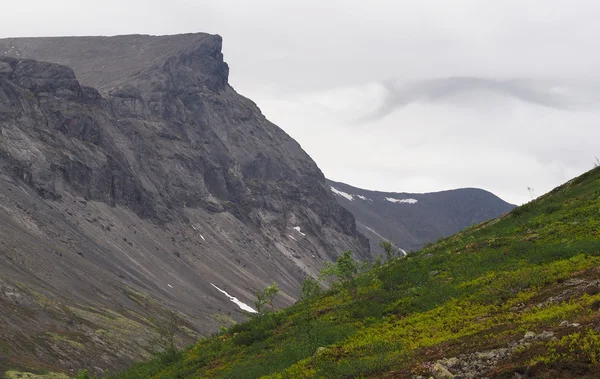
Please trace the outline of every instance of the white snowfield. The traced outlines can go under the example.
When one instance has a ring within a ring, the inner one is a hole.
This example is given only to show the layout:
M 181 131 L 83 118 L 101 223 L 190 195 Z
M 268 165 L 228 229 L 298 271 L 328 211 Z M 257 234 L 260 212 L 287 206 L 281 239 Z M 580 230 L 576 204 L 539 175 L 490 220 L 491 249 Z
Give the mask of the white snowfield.
M 418 202 L 418 200 L 411 198 L 402 199 L 398 199 L 387 197 L 386 196 L 385 200 L 394 203 L 401 203 L 414 204 Z
M 306 234 L 302 232 L 300 226 L 296 226 L 292 228 L 297 231 L 300 235 L 305 236 Z
M 252 313 L 256 313 L 258 312 L 251 307 L 238 299 L 236 297 L 232 296 L 212 283 L 210 283 L 212 286 L 225 295 L 233 302 L 239 307 L 243 310 Z
M 351 201 L 353 201 L 353 195 L 351 195 L 342 191 L 335 189 L 337 188 L 331 187 L 331 191 L 335 194 L 339 196 L 343 197 Z
M 367 201 L 372 201 L 372 200 L 366 197 L 361 195 L 357 195 L 349 194 L 345 192 L 339 190 L 333 187 L 331 187 L 331 191 L 335 194 L 339 196 L 343 197 L 349 200 L 350 201 L 354 201 L 354 197 L 357 197 L 362 200 Z

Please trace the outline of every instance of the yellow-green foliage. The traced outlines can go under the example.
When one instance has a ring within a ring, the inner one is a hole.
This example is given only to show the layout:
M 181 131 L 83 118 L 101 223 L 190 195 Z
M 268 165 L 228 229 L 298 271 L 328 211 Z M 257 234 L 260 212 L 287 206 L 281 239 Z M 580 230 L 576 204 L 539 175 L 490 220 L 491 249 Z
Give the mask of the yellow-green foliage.
M 589 330 L 579 331 L 567 335 L 558 340 L 547 343 L 546 347 L 547 351 L 546 355 L 536 357 L 531 363 L 542 363 L 549 364 L 559 362 L 563 362 L 576 361 L 594 365 L 599 363 L 600 355 L 600 335 L 597 331 Z
M 588 320 L 593 318 L 592 304 L 600 303 L 600 295 L 583 295 L 581 290 L 551 299 L 569 287 L 561 283 L 574 277 L 596 277 L 594 270 L 600 262 L 600 167 L 574 180 L 533 202 L 520 207 L 507 216 L 475 226 L 437 242 L 406 258 L 395 258 L 352 279 L 335 287 L 318 297 L 300 302 L 289 308 L 255 318 L 245 323 L 235 325 L 219 335 L 203 340 L 183 353 L 177 360 L 166 363 L 160 359 L 137 365 L 115 377 L 120 378 L 223 377 L 242 378 L 377 377 L 390 370 L 416 370 L 433 357 L 423 351 L 437 351 L 443 357 L 445 346 L 454 346 L 453 354 L 473 352 L 482 344 L 495 342 L 504 347 L 508 340 L 522 338 L 524 331 L 541 331 L 556 327 L 563 320 Z M 598 335 L 588 330 L 581 330 L 548 344 L 548 354 L 536 358 L 539 363 L 570 359 L 591 364 L 598 364 Z

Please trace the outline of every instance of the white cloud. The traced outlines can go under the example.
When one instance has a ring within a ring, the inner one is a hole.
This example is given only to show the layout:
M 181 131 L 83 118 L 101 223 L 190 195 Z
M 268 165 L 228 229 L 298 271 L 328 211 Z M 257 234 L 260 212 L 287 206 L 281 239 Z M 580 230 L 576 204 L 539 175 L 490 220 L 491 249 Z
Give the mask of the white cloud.
M 283 97 L 272 97 L 262 93 L 257 100 L 268 116 L 294 136 L 332 179 L 371 189 L 399 192 L 423 192 L 462 187 L 478 187 L 492 191 L 509 201 L 520 203 L 530 200 L 527 187 L 535 188 L 537 194 L 541 194 L 592 167 L 594 156 L 599 154 L 595 141 L 600 140 L 600 113 L 592 109 L 563 110 L 534 105 L 498 94 L 484 94 L 483 98 L 474 97 L 447 102 L 416 102 L 393 112 L 386 117 L 362 125 L 351 122 L 354 117 L 374 109 L 383 100 L 377 91 L 361 91 L 360 87 Z

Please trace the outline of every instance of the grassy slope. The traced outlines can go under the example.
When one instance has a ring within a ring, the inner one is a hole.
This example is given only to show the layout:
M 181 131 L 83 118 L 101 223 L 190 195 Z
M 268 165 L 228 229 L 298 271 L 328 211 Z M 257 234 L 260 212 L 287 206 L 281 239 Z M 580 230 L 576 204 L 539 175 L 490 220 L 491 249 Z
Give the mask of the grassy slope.
M 264 376 L 272 378 L 317 377 L 409 377 L 413 375 L 428 375 L 437 359 L 509 346 L 511 342 L 521 340 L 526 332 L 553 331 L 558 339 L 538 341 L 519 349 L 487 372 L 490 377 L 512 377 L 516 371 L 539 377 L 600 377 L 600 333 L 594 330 L 600 323 L 600 295 L 588 283 L 599 278 L 600 248 L 600 169 L 597 168 L 501 218 L 468 229 L 428 247 L 405 259 L 399 259 L 370 270 L 358 277 L 359 291 L 355 299 L 343 288 L 337 288 L 310 302 L 302 302 L 276 313 L 235 326 L 228 331 L 200 342 L 170 360 L 160 359 L 137 365 L 115 378 L 175 378 L 210 377 L 254 378 Z M 580 327 L 560 327 L 561 320 L 580 323 Z

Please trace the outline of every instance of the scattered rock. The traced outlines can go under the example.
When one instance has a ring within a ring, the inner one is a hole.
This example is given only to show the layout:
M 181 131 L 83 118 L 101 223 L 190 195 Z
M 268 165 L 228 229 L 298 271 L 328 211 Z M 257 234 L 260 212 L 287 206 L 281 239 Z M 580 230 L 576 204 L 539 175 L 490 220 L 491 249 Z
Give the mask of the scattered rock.
M 570 279 L 566 281 L 565 280 L 565 285 L 570 286 L 576 286 L 581 284 L 586 282 L 585 281 L 585 280 L 578 278 L 572 278 L 574 279 Z
M 523 303 L 520 303 L 508 309 L 511 310 L 509 311 L 516 312 L 525 308 L 527 306 Z
M 556 339 L 553 332 L 545 331 L 542 332 L 534 338 L 537 340 L 552 340 Z
M 584 292 L 588 294 L 589 295 L 595 295 L 599 293 L 600 293 L 600 287 L 598 283 L 598 281 L 595 281 L 590 283 L 584 288 Z
M 13 69 L 12 68 L 7 62 L 1 61 L 0 62 L 0 78 L 4 77 L 8 78 L 13 73 Z
M 457 365 L 459 362 L 458 358 L 454 357 L 452 357 L 450 358 L 445 360 L 445 363 L 447 367 L 451 368 L 457 366 Z
M 447 378 L 478 379 L 484 377 L 485 373 L 494 367 L 501 361 L 509 358 L 511 354 L 523 348 L 531 345 L 533 341 L 552 340 L 556 339 L 553 332 L 544 331 L 538 335 L 534 332 L 528 331 L 522 339 L 509 343 L 507 347 L 494 349 L 486 351 L 478 351 L 473 353 L 461 355 L 457 357 L 447 358 L 436 361 L 431 372 L 435 378 Z
M 572 327 L 576 328 L 581 326 L 581 324 L 577 323 L 569 323 L 569 322 L 565 320 L 561 322 L 559 326 L 562 327 Z
M 434 365 L 433 370 L 432 369 L 435 378 L 438 379 L 442 379 L 455 378 L 455 375 L 454 375 L 444 366 L 440 363 L 439 362 Z
M 527 333 L 526 331 L 526 335 L 525 333 L 524 339 L 532 339 L 536 338 L 536 333 L 528 331 Z

